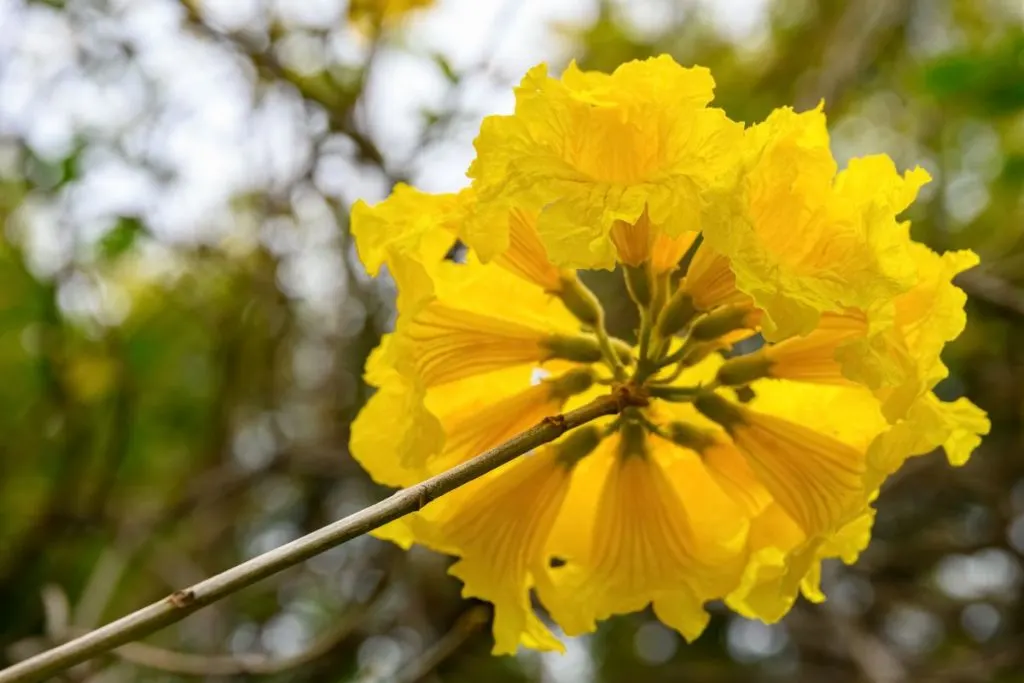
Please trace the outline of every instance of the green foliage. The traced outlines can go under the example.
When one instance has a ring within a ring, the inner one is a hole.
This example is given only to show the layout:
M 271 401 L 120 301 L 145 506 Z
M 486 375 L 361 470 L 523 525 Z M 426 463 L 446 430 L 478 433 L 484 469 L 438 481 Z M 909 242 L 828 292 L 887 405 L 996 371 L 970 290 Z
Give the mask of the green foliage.
M 981 51 L 967 50 L 944 55 L 923 68 L 923 84 L 926 91 L 942 104 L 952 104 L 983 115 L 998 116 L 1011 114 L 1024 108 L 1024 31 L 1018 30 L 991 47 L 986 47 Z

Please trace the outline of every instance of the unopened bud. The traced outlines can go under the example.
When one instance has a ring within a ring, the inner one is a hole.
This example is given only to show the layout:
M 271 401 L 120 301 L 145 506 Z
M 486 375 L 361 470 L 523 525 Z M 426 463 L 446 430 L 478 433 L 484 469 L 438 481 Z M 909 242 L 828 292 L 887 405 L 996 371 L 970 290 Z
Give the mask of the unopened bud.
M 597 340 L 593 338 L 580 336 L 552 335 L 540 343 L 548 350 L 547 359 L 559 359 L 582 363 L 594 363 L 601 360 L 602 354 Z

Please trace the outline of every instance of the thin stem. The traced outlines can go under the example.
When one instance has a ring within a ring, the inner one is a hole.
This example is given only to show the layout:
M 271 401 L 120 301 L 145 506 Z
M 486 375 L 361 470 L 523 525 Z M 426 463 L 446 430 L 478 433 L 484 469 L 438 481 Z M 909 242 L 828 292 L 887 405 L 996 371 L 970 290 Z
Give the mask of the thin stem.
M 688 366 L 681 357 L 676 360 L 676 366 L 669 375 L 662 377 L 655 377 L 652 383 L 660 385 L 669 384 L 677 379 Z
M 0 683 L 28 683 L 47 679 L 64 670 L 179 621 L 194 612 L 263 579 L 420 509 L 429 502 L 560 436 L 566 432 L 600 417 L 617 414 L 627 406 L 646 404 L 646 398 L 634 388 L 624 385 L 612 393 L 565 414 L 546 418 L 534 427 L 466 462 L 416 485 L 398 491 L 386 499 L 298 539 L 245 562 L 93 631 L 6 669 L 0 672 Z
M 602 354 L 617 381 L 624 381 L 627 377 L 625 367 L 612 345 L 611 340 L 606 328 L 604 316 L 602 312 L 594 329 Z
M 656 385 L 648 388 L 652 397 L 662 399 L 671 402 L 692 402 L 701 393 L 710 387 L 693 386 L 677 387 L 672 386 Z
M 487 609 L 479 605 L 469 609 L 459 617 L 452 629 L 428 649 L 419 657 L 406 666 L 395 678 L 396 683 L 416 683 L 422 680 L 441 664 L 450 657 L 486 624 L 488 619 Z
M 661 359 L 658 364 L 658 369 L 661 369 L 682 361 L 689 348 L 689 344 L 685 341 L 684 342 L 677 351 Z
M 639 355 L 633 377 L 633 381 L 638 384 L 643 384 L 649 377 L 657 372 L 660 368 L 658 356 L 662 352 L 660 345 L 656 346 L 655 355 L 651 356 L 651 343 L 653 330 L 652 317 L 648 311 L 640 308 L 640 317 L 641 323 L 639 333 Z
M 649 313 L 646 309 L 640 309 L 639 353 L 638 365 L 642 363 L 646 364 L 648 360 L 654 361 L 654 358 L 649 359 L 650 345 L 652 332 L 651 317 Z
M 307 649 L 295 655 L 277 660 L 258 654 L 202 655 L 175 651 L 142 643 L 128 643 L 112 652 L 124 661 L 134 665 L 177 675 L 201 677 L 254 676 L 272 676 L 298 669 L 327 655 L 356 631 L 370 611 L 378 605 L 379 599 L 385 592 L 386 583 L 381 581 L 368 602 L 357 607 L 353 614 L 344 615 L 338 623 L 322 635 Z

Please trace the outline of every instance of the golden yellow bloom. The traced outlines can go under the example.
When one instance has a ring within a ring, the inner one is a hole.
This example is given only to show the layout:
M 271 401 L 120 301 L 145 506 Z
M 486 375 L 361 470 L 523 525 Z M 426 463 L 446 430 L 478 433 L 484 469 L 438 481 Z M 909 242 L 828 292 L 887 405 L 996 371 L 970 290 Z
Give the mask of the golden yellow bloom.
M 539 585 L 539 596 L 557 623 L 571 636 L 594 630 L 597 621 L 612 615 L 637 611 L 651 604 L 658 618 L 691 640 L 701 634 L 709 618 L 703 606 L 707 600 L 726 595 L 736 584 L 742 568 L 747 523 L 739 509 L 709 475 L 701 460 L 663 440 L 649 439 L 637 425 L 606 441 L 601 450 L 578 467 L 562 514 L 549 540 L 549 554 L 564 563 L 548 572 L 548 581 Z
M 354 204 L 351 215 L 352 229 L 360 259 L 371 275 L 376 275 L 383 264 L 395 256 L 404 255 L 426 262 L 440 261 L 454 243 L 465 214 L 465 199 L 463 194 L 450 194 L 432 195 L 400 183 L 385 201 L 373 207 L 360 200 Z
M 708 624 L 707 602 L 720 599 L 738 613 L 771 622 L 785 615 L 799 594 L 821 602 L 820 565 L 828 557 L 853 563 L 869 541 L 879 486 L 907 459 L 943 446 L 954 465 L 965 461 L 989 427 L 985 415 L 966 399 L 944 404 L 931 391 L 946 372 L 939 353 L 962 329 L 964 296 L 950 280 L 975 262 L 969 251 L 938 255 L 915 243 L 896 218 L 927 178 L 921 170 L 900 176 L 886 156 L 859 159 L 837 174 L 820 110 L 799 115 L 783 109 L 745 131 L 708 105 L 713 84 L 706 70 L 682 68 L 666 57 L 623 65 L 610 76 L 569 69 L 560 81 L 536 67 L 517 90 L 516 114 L 484 121 L 470 188 L 453 195 L 429 195 L 401 186 L 383 203 L 353 209 L 353 230 L 361 258 L 373 273 L 386 264 L 398 287 L 397 325 L 369 358 L 365 379 L 377 389 L 354 424 L 350 451 L 377 482 L 405 487 L 453 467 L 548 417 L 625 385 L 651 401 L 580 428 L 375 532 L 407 548 L 415 542 L 460 558 L 450 571 L 464 582 L 464 594 L 493 602 L 495 653 L 562 647 L 532 605 L 531 591 L 566 634 L 591 632 L 602 619 L 651 606 L 657 617 L 692 641 Z M 634 346 L 607 336 L 602 306 L 571 268 L 619 266 L 640 319 Z M 470 247 L 465 264 L 443 259 L 455 238 Z
M 514 654 L 520 644 L 543 650 L 562 650 L 561 644 L 535 614 L 530 604 L 529 590 L 546 571 L 545 545 L 567 493 L 572 472 L 572 464 L 561 460 L 565 446 L 550 445 L 479 480 L 430 506 L 409 521 L 410 538 L 440 551 L 458 555 L 462 558 L 450 571 L 465 583 L 464 595 L 488 600 L 495 604 L 495 654 Z M 581 434 L 595 445 L 599 437 L 592 431 Z M 567 443 L 574 446 L 580 441 L 578 437 Z
M 475 218 L 498 233 L 501 217 L 511 206 L 537 213 L 538 232 L 554 263 L 568 267 L 612 267 L 617 255 L 609 233 L 617 220 L 634 225 L 646 209 L 650 220 L 671 239 L 700 229 L 707 194 L 734 181 L 743 127 L 729 120 L 721 110 L 707 107 L 715 84 L 706 68 L 682 68 L 667 56 L 625 64 L 610 75 L 581 71 L 572 63 L 560 80 L 550 78 L 544 65 L 531 69 L 517 89 L 515 114 L 486 118 L 476 141 L 477 157 L 468 171 L 484 209 Z
M 765 122 L 747 129 L 744 138 L 744 171 L 718 204 L 719 220 L 705 232 L 705 238 L 731 261 L 739 289 L 750 295 L 765 312 L 764 333 L 772 341 L 812 331 L 821 313 L 854 308 L 867 309 L 910 288 L 916 279 L 906 224 L 897 224 L 895 216 L 911 203 L 919 189 L 930 177 L 920 168 L 900 176 L 889 157 L 877 156 L 855 159 L 839 174 L 829 148 L 824 115 L 820 109 L 798 114 L 789 109 L 776 110 Z
M 436 0 L 350 0 L 348 14 L 349 21 L 361 31 L 368 34 L 375 34 L 383 27 L 391 26 L 415 10 L 429 7 L 434 4 Z

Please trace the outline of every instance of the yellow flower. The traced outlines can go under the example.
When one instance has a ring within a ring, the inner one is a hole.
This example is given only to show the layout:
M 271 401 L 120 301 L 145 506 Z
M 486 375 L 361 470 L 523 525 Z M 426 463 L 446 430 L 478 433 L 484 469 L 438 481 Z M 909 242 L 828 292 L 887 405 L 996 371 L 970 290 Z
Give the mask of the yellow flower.
M 514 208 L 499 217 L 507 229 L 495 230 L 493 224 L 483 231 L 475 230 L 471 219 L 477 209 L 476 195 L 469 187 L 456 194 L 431 195 L 399 183 L 388 198 L 373 207 L 360 200 L 354 204 L 351 217 L 351 228 L 360 258 L 369 273 L 376 276 L 384 264 L 400 257 L 432 265 L 440 262 L 458 239 L 473 249 L 475 256 L 490 260 L 511 273 L 559 297 L 577 316 L 587 320 L 589 302 L 581 301 L 574 274 L 554 267 L 537 233 L 535 213 Z
M 853 308 L 867 309 L 908 289 L 916 281 L 906 224 L 897 224 L 895 216 L 911 203 L 920 187 L 930 179 L 927 173 L 919 168 L 900 176 L 888 156 L 876 156 L 852 160 L 847 168 L 838 174 L 829 147 L 824 115 L 820 109 L 798 114 L 787 108 L 777 110 L 764 122 L 745 130 L 743 168 L 737 183 L 718 201 L 719 219 L 705 231 L 705 238 L 731 261 L 739 289 L 750 295 L 765 312 L 764 333 L 772 341 L 812 331 L 821 313 Z
M 568 267 L 612 267 L 617 256 L 609 233 L 618 220 L 633 225 L 643 213 L 671 239 L 700 229 L 707 194 L 730 183 L 737 167 L 742 129 L 720 110 L 707 108 L 715 84 L 706 68 L 683 68 L 667 56 L 625 64 L 610 75 L 580 71 L 573 62 L 559 80 L 550 78 L 544 65 L 531 69 L 517 89 L 515 114 L 486 118 L 476 141 L 477 157 L 468 171 L 485 210 L 475 218 L 499 233 L 500 216 L 512 206 L 537 213 L 538 232 L 554 263 Z
M 651 604 L 657 617 L 692 641 L 703 631 L 709 619 L 703 605 L 707 600 L 724 597 L 736 584 L 743 566 L 743 549 L 747 524 L 737 505 L 718 487 L 699 458 L 662 439 L 650 439 L 635 425 L 604 442 L 601 450 L 577 468 L 562 514 L 549 540 L 549 554 L 559 559 L 559 566 L 549 571 L 547 581 L 538 586 L 539 596 L 557 623 L 571 636 L 594 630 L 597 621 L 612 615 L 638 611 Z
M 907 459 L 943 446 L 954 465 L 964 462 L 988 428 L 986 415 L 965 399 L 943 404 L 931 391 L 946 372 L 939 352 L 963 327 L 963 296 L 950 279 L 975 261 L 965 251 L 939 256 L 910 240 L 907 227 L 895 221 L 926 177 L 920 171 L 901 177 L 885 156 L 856 160 L 838 174 L 828 149 L 823 114 L 781 110 L 746 132 L 707 106 L 713 85 L 707 72 L 661 58 L 625 65 L 609 76 L 569 69 L 560 81 L 535 68 L 518 88 L 516 114 L 484 121 L 468 190 L 434 197 L 402 186 L 375 208 L 358 203 L 352 215 L 359 255 L 372 273 L 386 264 L 399 289 L 397 325 L 367 361 L 366 381 L 377 389 L 354 424 L 350 451 L 376 481 L 404 487 L 449 469 L 543 420 L 620 386 L 650 398 L 650 403 L 583 427 L 374 532 L 406 548 L 416 542 L 460 558 L 450 571 L 464 582 L 464 594 L 494 603 L 495 653 L 562 648 L 551 629 L 532 608 L 531 591 L 566 634 L 591 632 L 603 618 L 651 607 L 658 618 L 692 641 L 708 624 L 707 602 L 720 599 L 738 613 L 771 622 L 785 615 L 799 594 L 821 602 L 820 565 L 828 557 L 853 563 L 869 542 L 878 488 Z M 571 267 L 620 266 L 640 321 L 634 346 L 608 336 L 602 307 Z M 443 258 L 456 238 L 470 247 L 465 264 Z
M 876 459 L 887 464 L 876 468 L 884 477 L 896 470 L 907 457 L 944 447 L 951 464 L 964 464 L 990 426 L 984 413 L 965 398 L 951 403 L 940 401 L 931 391 L 949 372 L 939 357 L 945 343 L 957 337 L 965 326 L 964 293 L 952 283 L 952 277 L 977 263 L 977 257 L 970 251 L 952 252 L 940 256 L 916 242 L 909 247 L 917 266 L 918 280 L 908 291 L 876 305 L 874 314 L 852 309 L 842 314 L 823 314 L 817 328 L 806 336 L 791 338 L 724 365 L 718 377 L 726 385 L 742 384 L 756 377 L 767 376 L 817 384 L 860 385 L 870 388 L 880 403 L 880 411 L 893 426 L 884 443 L 900 442 L 898 447 L 876 445 Z
M 563 455 L 595 447 L 600 439 L 595 430 L 590 427 L 558 445 L 550 445 L 529 456 L 505 466 L 429 506 L 409 521 L 410 538 L 435 549 L 462 557 L 449 571 L 465 583 L 463 595 L 488 600 L 495 604 L 495 654 L 514 654 L 520 644 L 543 650 L 563 650 L 561 644 L 535 614 L 530 604 L 530 590 L 546 570 L 545 546 L 568 490 L 574 464 Z
M 454 423 L 479 427 L 483 423 L 496 432 L 472 437 L 460 432 L 459 439 L 468 439 L 468 448 L 458 449 L 466 459 L 535 423 L 545 415 L 557 412 L 561 404 L 541 391 L 526 392 L 533 368 L 546 363 L 554 369 L 565 368 L 564 359 L 584 363 L 600 360 L 600 351 L 593 337 L 578 332 L 578 325 L 569 313 L 538 288 L 533 287 L 500 268 L 447 262 L 436 264 L 431 273 L 417 262 L 398 256 L 389 263 L 399 289 L 400 316 L 395 331 L 386 336 L 367 362 L 366 381 L 379 388 L 353 424 L 352 451 L 378 482 L 395 485 L 414 483 L 426 475 L 425 462 L 443 451 L 449 456 L 457 439 L 449 436 L 446 444 L 441 416 Z M 506 296 L 517 303 L 514 317 L 495 309 L 494 301 Z M 383 451 L 395 454 L 398 462 L 385 459 L 363 460 L 363 452 L 373 456 Z M 502 393 L 512 398 L 513 410 L 498 405 L 493 398 Z M 570 393 L 579 383 L 579 372 L 563 382 Z M 388 430 L 379 430 L 383 422 L 393 423 Z M 558 385 L 554 379 L 544 385 Z
M 371 35 L 377 33 L 381 28 L 393 25 L 404 18 L 413 11 L 432 6 L 436 0 L 350 0 L 348 14 L 349 21 L 361 31 Z
M 747 504 L 753 518 L 747 544 L 750 556 L 741 585 L 728 596 L 727 605 L 744 615 L 772 623 L 786 614 L 801 589 L 807 598 L 817 601 L 825 599 L 817 585 L 821 560 L 835 556 L 851 564 L 868 543 L 873 512 L 868 506 L 878 489 L 870 451 L 874 442 L 888 427 L 871 392 L 859 387 L 841 386 L 822 387 L 793 382 L 764 379 L 751 385 L 755 396 L 747 408 L 730 407 L 742 422 L 730 428 L 738 437 L 730 444 L 716 440 L 704 458 L 715 470 L 728 472 L 733 489 L 742 491 L 755 505 Z M 770 461 L 772 473 L 762 472 Z
M 458 236 L 458 226 L 462 222 L 465 212 L 463 195 L 451 194 L 430 195 L 404 184 L 398 184 L 386 200 L 373 207 L 360 200 L 353 205 L 351 217 L 351 228 L 360 259 L 371 275 L 376 275 L 382 266 L 395 256 L 410 256 L 420 261 L 437 262 L 446 254 Z

